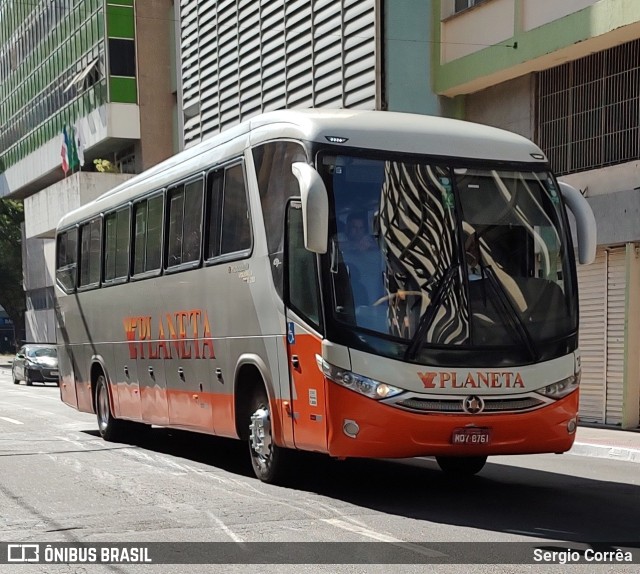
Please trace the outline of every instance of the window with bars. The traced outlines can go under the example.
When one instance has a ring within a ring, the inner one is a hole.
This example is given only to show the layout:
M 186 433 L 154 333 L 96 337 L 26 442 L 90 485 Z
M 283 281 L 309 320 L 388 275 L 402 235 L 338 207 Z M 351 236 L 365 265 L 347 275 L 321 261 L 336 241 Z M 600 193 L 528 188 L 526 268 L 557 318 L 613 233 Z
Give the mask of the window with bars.
M 556 174 L 561 175 L 622 163 L 640 158 L 640 39 L 537 73 L 537 115 L 536 122 L 538 143 L 547 155 Z

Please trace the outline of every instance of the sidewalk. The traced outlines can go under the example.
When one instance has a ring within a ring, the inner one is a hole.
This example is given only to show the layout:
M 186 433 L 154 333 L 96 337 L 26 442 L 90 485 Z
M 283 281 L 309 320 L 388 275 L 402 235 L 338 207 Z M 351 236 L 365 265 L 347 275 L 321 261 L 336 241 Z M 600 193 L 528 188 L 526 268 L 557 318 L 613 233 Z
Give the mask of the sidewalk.
M 626 431 L 613 428 L 607 428 L 595 426 L 587 426 L 581 425 L 576 432 L 576 440 L 573 447 L 568 454 L 592 457 L 615 459 L 621 461 L 640 463 L 640 428 L 634 431 Z M 0 368 L 11 368 L 13 355 L 0 355 Z
M 578 427 L 576 434 L 576 440 L 569 454 L 612 459 L 624 461 L 640 463 L 640 429 L 633 431 L 626 431 L 617 429 L 583 425 Z

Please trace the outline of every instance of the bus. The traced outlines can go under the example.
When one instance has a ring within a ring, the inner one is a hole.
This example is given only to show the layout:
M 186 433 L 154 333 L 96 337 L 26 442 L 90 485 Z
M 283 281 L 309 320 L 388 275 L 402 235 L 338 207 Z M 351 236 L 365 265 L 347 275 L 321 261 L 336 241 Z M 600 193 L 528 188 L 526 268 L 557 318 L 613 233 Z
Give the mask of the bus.
M 244 440 L 257 478 L 275 483 L 293 475 L 296 449 L 336 457 L 398 458 L 433 456 L 444 472 L 472 475 L 481 470 L 490 455 L 566 452 L 573 444 L 577 422 L 580 369 L 576 259 L 585 264 L 595 259 L 595 219 L 581 192 L 556 180 L 542 151 L 529 140 L 506 131 L 458 120 L 394 112 L 339 110 L 288 110 L 262 114 L 181 152 L 61 218 L 56 233 L 56 300 L 61 398 L 68 406 L 96 415 L 101 436 L 119 442 L 156 425 Z M 575 253 L 567 208 L 572 212 L 578 241 Z

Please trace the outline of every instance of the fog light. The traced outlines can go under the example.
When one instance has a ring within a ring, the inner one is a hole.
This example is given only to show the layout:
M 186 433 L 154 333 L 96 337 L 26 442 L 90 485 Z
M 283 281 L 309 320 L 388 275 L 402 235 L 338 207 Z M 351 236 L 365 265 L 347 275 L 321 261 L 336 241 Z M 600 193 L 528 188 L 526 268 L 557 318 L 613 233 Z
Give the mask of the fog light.
M 569 434 L 573 434 L 575 432 L 577 425 L 576 421 L 575 419 L 571 419 L 568 423 L 567 426 L 567 430 Z
M 343 423 L 343 431 L 348 437 L 352 438 L 356 438 L 360 430 L 358 424 L 354 421 L 345 419 Z

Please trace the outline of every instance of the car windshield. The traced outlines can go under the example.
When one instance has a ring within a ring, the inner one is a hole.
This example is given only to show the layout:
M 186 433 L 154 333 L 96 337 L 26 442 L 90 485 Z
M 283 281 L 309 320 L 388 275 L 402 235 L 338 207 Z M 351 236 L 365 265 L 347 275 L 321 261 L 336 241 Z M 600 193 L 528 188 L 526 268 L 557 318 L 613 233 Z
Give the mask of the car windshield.
M 563 207 L 552 176 L 545 172 L 485 168 L 456 168 L 424 160 L 321 154 L 318 166 L 330 194 L 335 225 L 331 238 L 332 313 L 339 322 L 410 342 L 412 348 L 424 345 L 525 346 L 535 355 L 535 343 L 571 333 L 576 328 L 577 306 L 566 254 L 567 233 L 561 211 Z
M 57 358 L 57 353 L 55 348 L 50 348 L 40 347 L 38 348 L 32 348 L 27 350 L 27 356 L 34 358 L 48 357 L 53 358 Z

